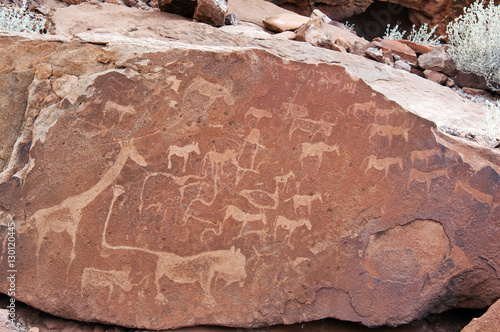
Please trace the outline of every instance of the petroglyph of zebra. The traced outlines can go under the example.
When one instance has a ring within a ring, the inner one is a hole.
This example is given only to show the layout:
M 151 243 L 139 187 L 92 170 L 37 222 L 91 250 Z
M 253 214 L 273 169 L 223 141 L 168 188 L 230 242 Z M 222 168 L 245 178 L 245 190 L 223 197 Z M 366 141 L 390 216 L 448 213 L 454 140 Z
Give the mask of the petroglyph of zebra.
M 231 217 L 235 220 L 242 223 L 242 226 L 239 235 L 241 236 L 248 222 L 261 221 L 265 225 L 267 224 L 267 220 L 265 214 L 266 213 L 253 214 L 245 212 L 233 205 L 229 205 L 225 207 L 225 215 L 223 221 L 223 225 L 227 219 Z
M 131 291 L 134 286 L 139 286 L 150 276 L 145 276 L 141 281 L 135 284 L 130 281 L 130 269 L 125 269 L 124 271 L 110 270 L 101 270 L 93 268 L 85 268 L 83 271 L 81 281 L 81 294 L 87 296 L 93 292 L 95 288 L 108 288 L 108 293 L 107 300 L 110 301 L 116 287 L 120 288 L 123 292 L 127 293 Z M 143 287 L 147 288 L 147 284 Z
M 287 240 L 287 242 L 290 246 L 290 241 L 292 235 L 296 229 L 302 226 L 306 226 L 307 229 L 310 230 L 312 229 L 312 226 L 309 220 L 307 219 L 291 220 L 283 216 L 278 216 L 275 224 L 274 231 L 274 237 L 276 240 L 276 236 L 278 228 L 280 227 L 288 231 L 288 233 L 283 240 Z
M 435 149 L 425 150 L 417 150 L 410 152 L 410 158 L 412 165 L 414 164 L 416 160 L 425 160 L 426 167 L 428 167 L 429 159 L 434 156 L 440 156 L 440 149 L 438 148 L 433 148 Z
M 194 152 L 198 155 L 200 155 L 200 151 L 198 146 L 198 142 L 194 143 L 192 143 L 185 146 L 180 147 L 175 145 L 170 146 L 167 151 L 168 153 L 168 168 L 171 169 L 172 167 L 172 161 L 170 157 L 175 156 L 183 158 L 184 163 L 183 165 L 182 172 L 186 172 L 185 171 L 189 156 L 189 154 Z
M 333 145 L 329 145 L 323 142 L 311 143 L 306 142 L 302 144 L 302 152 L 299 159 L 303 168 L 303 160 L 308 157 L 314 157 L 318 158 L 318 162 L 317 171 L 321 166 L 324 152 L 331 152 L 335 151 L 337 154 L 337 156 L 340 156 L 339 148 L 338 144 Z
M 315 200 L 319 200 L 322 204 L 323 200 L 322 196 L 320 193 L 316 193 L 312 195 L 295 195 L 290 198 L 284 201 L 286 201 L 286 202 L 291 200 L 293 201 L 293 205 L 295 212 L 296 215 L 297 213 L 297 209 L 298 209 L 302 206 L 306 206 L 309 214 L 310 216 L 312 209 L 312 202 Z
M 409 128 L 400 127 L 396 127 L 388 125 L 381 125 L 373 123 L 368 126 L 367 130 L 370 130 L 369 142 L 371 143 L 374 136 L 376 135 L 384 137 L 388 137 L 389 145 L 391 145 L 394 136 L 402 136 L 407 143 L 409 138 L 408 136 Z
M 422 183 L 426 183 L 427 188 L 427 192 L 429 192 L 430 186 L 432 182 L 432 180 L 444 176 L 449 179 L 448 171 L 446 169 L 430 171 L 428 172 L 423 172 L 415 169 L 411 169 L 409 173 L 409 177 L 408 179 L 407 186 L 408 186 L 414 181 L 416 181 Z
M 366 158 L 365 157 L 365 162 L 368 158 L 368 165 L 366 169 L 365 170 L 365 174 L 369 169 L 374 168 L 378 170 L 384 170 L 385 174 L 384 178 L 387 176 L 391 165 L 399 165 L 400 169 L 403 170 L 403 166 L 402 159 L 399 157 L 395 158 L 387 157 L 389 158 L 378 159 L 375 155 L 371 155 Z

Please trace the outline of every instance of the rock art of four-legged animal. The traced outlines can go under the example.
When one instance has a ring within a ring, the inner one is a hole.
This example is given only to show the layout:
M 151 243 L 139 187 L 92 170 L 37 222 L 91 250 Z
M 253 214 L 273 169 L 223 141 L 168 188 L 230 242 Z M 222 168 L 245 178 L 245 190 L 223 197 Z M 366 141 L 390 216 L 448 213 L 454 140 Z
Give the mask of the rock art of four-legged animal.
M 291 237 L 296 228 L 300 227 L 304 225 L 306 226 L 308 230 L 312 230 L 312 226 L 309 220 L 307 219 L 291 220 L 283 216 L 278 216 L 275 224 L 274 233 L 274 237 L 276 240 L 276 234 L 279 227 L 280 227 L 288 231 L 288 233 L 285 237 L 285 240 L 286 238 L 289 245 L 290 243 Z
M 291 200 L 293 201 L 293 205 L 295 212 L 296 215 L 297 213 L 297 209 L 301 207 L 302 206 L 306 206 L 308 210 L 309 215 L 311 214 L 312 206 L 312 202 L 317 199 L 321 202 L 323 202 L 322 196 L 320 193 L 316 193 L 313 195 L 295 195 L 284 201 L 287 202 Z
M 436 170 L 427 172 L 423 172 L 416 169 L 411 169 L 410 171 L 408 180 L 407 185 L 408 186 L 414 181 L 416 181 L 422 183 L 426 183 L 427 188 L 427 192 L 429 192 L 430 186 L 433 179 L 438 178 L 444 176 L 449 179 L 451 179 L 450 178 L 446 169 Z
M 365 162 L 368 158 L 368 165 L 365 171 L 365 174 L 370 168 L 374 168 L 378 170 L 385 170 L 385 174 L 384 178 L 387 176 L 391 165 L 399 165 L 400 169 L 403 170 L 403 165 L 402 160 L 400 157 L 394 158 L 388 158 L 378 159 L 375 155 L 371 155 L 366 158 L 365 157 Z
M 279 202 L 279 197 L 280 185 L 282 184 L 286 185 L 289 179 L 296 176 L 291 170 L 290 172 L 284 175 L 275 177 L 275 189 L 274 193 L 270 193 L 266 191 L 257 189 L 257 190 L 248 189 L 242 190 L 239 194 L 246 198 L 252 205 L 260 210 L 267 209 L 277 209 Z M 268 202 L 272 201 L 272 203 Z
M 200 155 L 200 151 L 198 146 L 198 142 L 194 143 L 192 143 L 185 146 L 181 147 L 174 145 L 170 146 L 167 151 L 168 151 L 168 169 L 172 168 L 172 164 L 171 157 L 175 155 L 176 156 L 183 158 L 184 162 L 182 172 L 185 172 L 186 167 L 189 156 L 189 154 L 193 152 L 199 155 Z
M 223 223 L 229 218 L 232 217 L 233 219 L 242 223 L 242 226 L 239 235 L 241 236 L 244 229 L 245 229 L 247 222 L 257 221 L 261 221 L 265 225 L 267 224 L 267 220 L 264 213 L 256 214 L 251 214 L 243 211 L 237 207 L 233 205 L 229 205 L 224 208 L 226 209 L 224 218 Z
M 337 154 L 337 156 L 340 156 L 339 148 L 338 144 L 333 145 L 329 145 L 323 142 L 311 143 L 302 143 L 302 152 L 299 159 L 303 168 L 303 159 L 310 157 L 314 157 L 318 158 L 318 162 L 317 171 L 321 166 L 324 152 L 331 152 L 335 151 Z

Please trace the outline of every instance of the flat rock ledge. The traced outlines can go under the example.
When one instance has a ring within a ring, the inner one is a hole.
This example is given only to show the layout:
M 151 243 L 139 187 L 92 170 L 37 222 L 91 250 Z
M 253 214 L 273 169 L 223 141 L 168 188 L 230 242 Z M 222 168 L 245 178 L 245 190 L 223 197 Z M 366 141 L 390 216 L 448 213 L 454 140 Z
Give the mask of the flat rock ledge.
M 16 98 L 2 96 L 4 117 L 11 122 L 2 151 L 9 154 L 0 177 L 0 238 L 5 253 L 10 221 L 16 224 L 17 299 L 59 317 L 146 329 L 162 329 L 200 325 L 250 327 L 315 320 L 330 317 L 362 323 L 368 326 L 397 325 L 455 307 L 483 308 L 500 298 L 500 184 L 500 154 L 439 131 L 439 125 L 480 132 L 481 108 L 458 97 L 451 91 L 427 80 L 353 56 L 288 41 L 237 39 L 243 45 L 217 45 L 227 34 L 210 27 L 211 35 L 199 42 L 138 38 L 116 34 L 81 33 L 74 37 L 42 37 L 11 33 L 0 33 L 0 80 Z M 0 292 L 8 292 L 6 269 L 0 272 Z

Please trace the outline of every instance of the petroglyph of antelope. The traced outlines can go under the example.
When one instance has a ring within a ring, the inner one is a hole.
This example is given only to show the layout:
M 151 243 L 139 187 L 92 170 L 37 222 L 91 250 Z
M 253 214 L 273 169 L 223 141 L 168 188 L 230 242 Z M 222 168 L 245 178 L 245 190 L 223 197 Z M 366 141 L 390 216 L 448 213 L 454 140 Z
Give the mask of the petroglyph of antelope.
M 249 107 L 251 108 L 245 113 L 245 119 L 246 121 L 249 115 L 250 117 L 250 115 L 256 118 L 257 119 L 255 123 L 258 123 L 263 117 L 268 118 L 272 118 L 272 114 L 270 111 L 266 110 L 258 109 L 253 107 Z
M 299 159 L 303 168 L 303 159 L 310 157 L 314 157 L 318 158 L 318 162 L 317 171 L 321 166 L 324 152 L 331 152 L 335 151 L 337 154 L 337 156 L 340 156 L 339 148 L 338 144 L 333 145 L 329 145 L 323 142 L 311 143 L 306 142 L 302 144 L 302 152 Z
M 296 215 L 297 213 L 297 209 L 301 207 L 302 206 L 306 206 L 308 210 L 309 215 L 311 214 L 312 208 L 312 202 L 317 199 L 318 200 L 322 203 L 323 201 L 322 195 L 320 193 L 316 193 L 313 195 L 295 195 L 285 201 L 293 200 L 293 205 L 295 212 Z
M 388 122 L 390 114 L 391 115 L 399 112 L 400 111 L 396 108 L 388 109 L 376 108 L 373 114 L 375 117 L 376 120 L 379 117 L 384 117 L 386 118 L 386 122 Z
M 119 122 L 121 122 L 123 117 L 124 116 L 128 114 L 132 115 L 137 113 L 134 106 L 130 105 L 124 106 L 112 101 L 107 101 L 104 108 L 103 113 L 105 114 L 111 111 L 116 111 L 119 115 Z
M 216 302 L 211 291 L 211 283 L 214 278 L 219 278 L 225 281 L 226 286 L 235 282 L 239 283 L 242 288 L 247 276 L 246 269 L 246 257 L 241 253 L 240 249 L 235 250 L 234 246 L 227 250 L 206 251 L 192 256 L 180 256 L 172 253 L 131 246 L 119 245 L 114 246 L 109 244 L 106 239 L 107 231 L 112 214 L 113 208 L 118 197 L 124 193 L 124 189 L 116 185 L 113 189 L 113 198 L 110 205 L 102 233 L 102 247 L 114 250 L 129 250 L 135 252 L 143 252 L 157 256 L 157 260 L 155 276 L 155 284 L 157 292 L 156 300 L 164 303 L 166 299 L 161 290 L 160 279 L 164 276 L 176 283 L 185 284 L 198 283 L 201 287 L 205 296 L 202 301 L 204 305 L 211 306 Z
M 72 247 L 69 266 L 76 256 L 75 248 L 76 242 L 76 236 L 81 218 L 83 209 L 89 205 L 100 194 L 107 188 L 114 183 L 129 158 L 141 166 L 146 167 L 147 163 L 144 159 L 131 144 L 130 142 L 120 142 L 121 149 L 113 165 L 103 174 L 101 178 L 93 187 L 78 195 L 66 199 L 58 205 L 36 211 L 31 218 L 34 222 L 32 223 L 38 232 L 36 255 L 38 258 L 40 249 L 45 238 L 50 231 L 58 233 L 66 232 L 71 237 L 72 243 Z
M 399 165 L 400 169 L 403 170 L 403 165 L 402 160 L 400 157 L 394 158 L 387 158 L 379 159 L 374 155 L 373 154 L 365 158 L 365 162 L 368 158 L 368 165 L 366 169 L 365 170 L 365 174 L 369 169 L 374 168 L 378 170 L 385 170 L 385 174 L 384 178 L 387 176 L 391 165 Z
M 388 137 L 389 141 L 389 145 L 391 144 L 394 136 L 403 136 L 406 142 L 408 142 L 408 137 L 409 129 L 402 127 L 395 127 L 388 125 L 381 125 L 373 123 L 368 126 L 367 130 L 370 130 L 369 142 L 371 143 L 374 136 L 377 135 L 384 137 Z
M 283 216 L 278 216 L 275 224 L 274 233 L 274 237 L 276 240 L 276 234 L 279 227 L 280 227 L 288 231 L 288 233 L 283 240 L 287 239 L 288 244 L 290 244 L 291 237 L 293 233 L 297 228 L 305 225 L 309 231 L 313 228 L 309 220 L 307 219 L 291 220 Z
M 184 162 L 182 172 L 186 172 L 185 171 L 189 156 L 189 154 L 193 152 L 199 155 L 200 155 L 200 151 L 198 146 L 198 142 L 194 143 L 192 143 L 181 147 L 174 145 L 170 146 L 167 151 L 168 151 L 168 169 L 172 168 L 172 164 L 171 157 L 174 156 L 182 157 Z
M 358 118 L 358 112 L 368 113 L 368 114 L 372 115 L 372 114 L 371 110 L 375 108 L 376 103 L 374 101 L 370 100 L 370 101 L 362 103 L 355 103 L 350 106 L 347 110 L 347 114 L 351 114 L 351 112 L 354 116 L 354 117 Z
M 426 183 L 427 188 L 427 192 L 429 192 L 430 187 L 432 180 L 444 176 L 449 179 L 448 171 L 446 169 L 440 170 L 436 170 L 428 172 L 423 172 L 415 169 L 411 169 L 409 173 L 409 176 L 407 186 L 408 186 L 414 181 L 416 181 L 422 183 Z
M 481 203 L 487 204 L 488 205 L 492 208 L 494 208 L 494 196 L 480 191 L 470 186 L 470 184 L 464 182 L 459 180 L 457 180 L 454 191 L 456 192 L 458 188 L 460 188 L 470 195 L 471 195 L 471 200 L 475 199 Z
M 440 156 L 440 149 L 436 148 L 429 150 L 420 150 L 412 151 L 410 154 L 410 158 L 412 165 L 413 165 L 416 160 L 425 160 L 426 166 L 427 167 L 428 167 L 429 159 L 434 156 Z
M 325 138 L 330 136 L 333 130 L 334 124 L 321 119 L 317 121 L 315 120 L 298 118 L 293 120 L 292 124 L 289 131 L 289 138 L 291 138 L 293 134 L 297 129 L 307 133 L 311 136 L 321 133 Z
M 242 223 L 242 226 L 239 235 L 241 236 L 248 222 L 257 221 L 261 221 L 265 225 L 267 224 L 267 220 L 264 213 L 256 214 L 251 214 L 243 211 L 237 207 L 233 205 L 229 205 L 224 208 L 226 209 L 224 218 L 223 223 L 229 218 L 231 217 L 235 220 Z
M 275 189 L 274 193 L 270 193 L 266 191 L 257 189 L 257 190 L 246 189 L 239 192 L 239 194 L 246 198 L 252 205 L 260 210 L 265 209 L 277 209 L 280 199 L 280 187 L 283 183 L 285 187 L 286 186 L 290 178 L 295 178 L 295 174 L 291 171 L 284 175 L 274 177 L 275 183 Z
M 130 280 L 129 273 L 130 275 L 130 268 L 123 271 L 109 270 L 101 270 L 93 268 L 84 268 L 81 280 L 81 294 L 93 292 L 92 288 L 108 288 L 108 295 L 107 300 L 109 301 L 114 293 L 115 287 L 119 287 L 126 293 L 130 292 L 134 286 L 140 286 L 149 276 L 145 276 L 138 284 L 133 284 Z

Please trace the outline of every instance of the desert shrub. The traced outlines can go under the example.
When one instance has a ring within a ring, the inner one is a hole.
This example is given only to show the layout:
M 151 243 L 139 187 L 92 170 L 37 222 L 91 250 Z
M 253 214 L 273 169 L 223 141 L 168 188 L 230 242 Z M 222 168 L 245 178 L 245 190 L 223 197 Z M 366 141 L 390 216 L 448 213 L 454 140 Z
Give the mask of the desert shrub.
M 26 0 L 23 0 L 23 4 L 21 8 L 17 7 L 0 6 L 0 30 L 7 30 L 23 32 L 40 32 L 44 29 L 45 25 L 45 20 L 43 19 L 40 20 L 35 18 L 32 14 L 28 12 L 28 9 Z
M 483 119 L 486 129 L 487 134 L 490 138 L 494 139 L 500 137 L 500 101 L 492 102 L 488 101 L 483 108 L 485 115 Z
M 483 1 L 477 1 L 469 7 L 465 9 L 463 15 L 459 17 L 448 25 L 447 30 L 448 37 L 451 47 L 448 52 L 455 62 L 458 69 L 478 75 L 485 78 L 490 88 L 494 90 L 500 90 L 500 6 L 495 6 L 492 0 L 487 6 Z
M 425 45 L 439 45 L 441 37 L 434 37 L 435 29 L 436 31 L 437 25 L 429 31 L 427 23 L 420 26 L 418 30 L 417 30 L 415 25 L 413 25 L 409 35 L 405 38 L 406 32 L 405 30 L 401 31 L 398 23 L 392 28 L 388 24 L 384 38 L 396 40 L 400 39 L 406 39 L 411 41 L 417 43 Z

